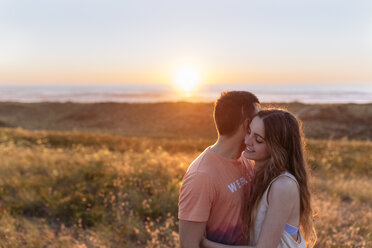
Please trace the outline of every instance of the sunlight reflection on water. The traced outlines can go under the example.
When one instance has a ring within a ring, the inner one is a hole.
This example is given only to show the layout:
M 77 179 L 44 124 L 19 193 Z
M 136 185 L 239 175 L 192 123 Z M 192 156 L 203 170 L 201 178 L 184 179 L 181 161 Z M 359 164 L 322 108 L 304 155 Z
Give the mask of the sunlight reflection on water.
M 223 84 L 205 85 L 187 95 L 178 93 L 172 86 L 155 84 L 139 84 L 105 85 L 101 85 L 22 85 L 0 85 L 0 101 L 33 102 L 65 102 L 69 101 L 74 102 L 153 102 L 176 101 L 211 102 L 218 98 L 222 91 L 231 90 L 247 90 L 256 94 L 262 102 L 291 102 L 295 101 L 307 103 L 367 103 L 372 102 L 372 84 Z

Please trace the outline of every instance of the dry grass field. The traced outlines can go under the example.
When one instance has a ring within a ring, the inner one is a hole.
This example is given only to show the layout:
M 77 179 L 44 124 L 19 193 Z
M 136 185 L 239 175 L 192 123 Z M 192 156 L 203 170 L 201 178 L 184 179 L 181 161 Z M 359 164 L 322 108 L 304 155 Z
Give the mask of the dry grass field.
M 182 138 L 164 138 L 128 137 L 116 135 L 81 132 L 31 131 L 22 129 L 1 128 L 0 136 L 0 247 L 178 247 L 177 220 L 177 202 L 180 183 L 189 163 L 208 145 L 212 143 L 214 139 Z M 324 140 L 307 139 L 307 158 L 313 170 L 312 181 L 316 214 L 315 220 L 318 237 L 317 247 L 372 247 L 372 179 L 372 141 Z
M 209 103 L 180 103 L 145 104 L 109 103 L 84 104 L 72 103 L 0 103 L 0 247 L 178 247 L 178 237 L 177 202 L 182 178 L 189 164 L 204 148 L 213 143 L 216 136 L 212 118 L 213 105 Z M 307 159 L 312 168 L 313 201 L 316 212 L 315 222 L 319 238 L 316 247 L 372 247 L 372 178 L 372 127 L 372 104 L 309 105 L 298 103 L 283 104 L 264 104 L 264 106 L 285 107 L 304 120 L 304 129 L 307 139 Z

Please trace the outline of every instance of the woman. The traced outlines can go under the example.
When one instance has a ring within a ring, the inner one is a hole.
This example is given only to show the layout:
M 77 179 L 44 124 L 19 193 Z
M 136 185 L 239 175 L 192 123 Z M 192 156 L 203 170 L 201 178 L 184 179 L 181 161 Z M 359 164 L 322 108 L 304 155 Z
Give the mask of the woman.
M 217 243 L 204 239 L 203 244 L 206 248 L 243 247 L 306 247 L 305 240 L 310 248 L 315 242 L 316 236 L 312 221 L 312 211 L 310 201 L 310 193 L 308 183 L 308 175 L 303 153 L 303 137 L 300 123 L 291 113 L 281 110 L 274 109 L 260 111 L 251 121 L 245 140 L 246 149 L 242 155 L 255 162 L 255 175 L 253 192 L 245 199 L 245 210 L 243 219 L 246 226 L 245 230 L 250 246 L 230 246 Z

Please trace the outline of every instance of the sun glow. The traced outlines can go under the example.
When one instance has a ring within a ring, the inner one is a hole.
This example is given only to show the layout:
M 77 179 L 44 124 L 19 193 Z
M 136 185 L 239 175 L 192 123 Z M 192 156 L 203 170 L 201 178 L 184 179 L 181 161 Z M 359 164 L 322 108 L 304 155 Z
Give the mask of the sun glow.
M 199 84 L 201 80 L 200 74 L 194 67 L 190 66 L 183 66 L 179 68 L 178 69 L 174 75 L 174 82 L 178 87 L 180 89 L 186 93 L 188 95 L 189 95 L 191 91 L 195 88 L 195 86 Z

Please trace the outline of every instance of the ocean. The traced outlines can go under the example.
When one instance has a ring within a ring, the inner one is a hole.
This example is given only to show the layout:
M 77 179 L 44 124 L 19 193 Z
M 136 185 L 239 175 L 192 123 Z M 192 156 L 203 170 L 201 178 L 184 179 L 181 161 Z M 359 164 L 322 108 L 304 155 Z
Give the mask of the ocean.
M 83 85 L 0 85 L 0 101 L 25 102 L 85 102 L 89 103 L 96 102 L 170 102 L 180 101 L 203 102 L 211 102 L 218 98 L 221 92 L 229 90 L 245 90 L 250 91 L 257 95 L 261 102 L 292 102 L 294 101 L 306 103 L 372 103 L 372 84 L 364 84 L 355 84 L 216 84 L 204 85 L 187 94 L 184 93 L 169 85 L 149 84 L 129 84 L 113 85 L 105 84 Z

